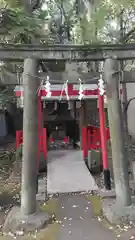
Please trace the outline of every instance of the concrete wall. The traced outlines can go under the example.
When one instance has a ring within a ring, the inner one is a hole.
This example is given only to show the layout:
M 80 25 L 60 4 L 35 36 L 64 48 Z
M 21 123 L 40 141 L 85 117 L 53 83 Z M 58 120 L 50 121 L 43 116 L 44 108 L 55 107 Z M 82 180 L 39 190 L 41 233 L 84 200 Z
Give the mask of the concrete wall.
M 129 106 L 128 109 L 127 113 L 128 115 L 128 126 L 129 132 L 133 139 L 133 140 L 135 144 L 135 99 L 131 101 Z M 127 92 L 128 100 L 134 97 L 135 97 L 135 83 L 128 83 L 127 86 Z

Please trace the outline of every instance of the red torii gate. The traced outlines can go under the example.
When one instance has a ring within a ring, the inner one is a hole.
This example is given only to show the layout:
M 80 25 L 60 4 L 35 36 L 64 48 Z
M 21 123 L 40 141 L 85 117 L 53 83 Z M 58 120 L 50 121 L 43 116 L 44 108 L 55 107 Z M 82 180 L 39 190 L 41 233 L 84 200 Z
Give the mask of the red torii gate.
M 83 84 L 83 100 L 86 100 L 92 98 L 98 98 L 99 117 L 100 121 L 100 128 L 92 126 L 83 127 L 82 132 L 82 143 L 83 157 L 85 161 L 88 157 L 88 151 L 94 149 L 102 149 L 102 153 L 103 167 L 105 171 L 109 171 L 108 161 L 107 142 L 110 138 L 109 130 L 105 125 L 104 100 L 104 94 L 102 97 L 99 93 L 98 85 L 96 84 Z M 50 88 L 51 95 L 52 96 L 48 97 L 48 93 L 45 87 L 43 85 L 39 88 L 37 96 L 38 100 L 38 146 L 39 144 L 37 160 L 38 158 L 38 166 L 37 170 L 39 168 L 39 164 L 40 152 L 43 152 L 46 160 L 47 156 L 47 152 L 46 129 L 42 129 L 41 122 L 43 114 L 43 100 L 60 100 L 60 98 L 63 100 L 67 100 L 67 94 L 70 100 L 77 100 L 79 97 L 80 85 L 78 84 L 67 84 L 67 92 L 63 89 L 63 85 L 57 84 L 53 84 L 55 85 L 51 85 L 51 90 Z M 21 86 L 16 86 L 15 91 L 17 97 L 19 97 L 23 96 L 23 87 Z M 110 189 L 110 182 L 109 185 L 105 187 L 109 189 Z M 21 131 L 21 135 L 22 137 L 22 133 Z M 19 141 L 18 139 L 17 142 Z

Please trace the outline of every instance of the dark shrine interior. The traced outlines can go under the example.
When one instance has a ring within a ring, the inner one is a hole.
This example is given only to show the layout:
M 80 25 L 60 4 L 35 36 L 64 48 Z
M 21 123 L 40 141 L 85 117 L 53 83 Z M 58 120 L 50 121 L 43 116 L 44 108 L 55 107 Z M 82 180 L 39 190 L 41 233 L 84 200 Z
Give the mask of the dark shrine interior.
M 65 136 L 68 136 L 70 141 L 74 143 L 78 141 L 79 141 L 79 125 L 77 120 L 76 119 L 76 114 L 74 113 L 75 109 L 73 111 L 73 116 L 72 116 L 70 107 L 68 102 L 67 101 L 63 101 L 61 102 L 57 102 L 57 104 L 53 102 L 49 102 L 46 104 L 46 108 L 44 110 L 44 126 L 47 130 L 47 136 L 48 140 L 51 136 L 55 142 L 59 142 L 63 140 Z M 56 107 L 54 106 L 57 105 Z

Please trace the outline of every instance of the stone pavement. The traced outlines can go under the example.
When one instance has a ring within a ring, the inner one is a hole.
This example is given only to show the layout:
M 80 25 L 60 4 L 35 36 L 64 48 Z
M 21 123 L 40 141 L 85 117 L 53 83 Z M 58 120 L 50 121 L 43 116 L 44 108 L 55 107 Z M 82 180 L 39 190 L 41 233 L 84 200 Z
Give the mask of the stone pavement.
M 113 240 L 117 239 L 117 237 L 116 233 L 111 230 L 107 227 L 95 217 L 93 211 L 92 206 L 90 202 L 85 195 L 75 194 L 77 195 L 62 195 L 58 197 L 57 201 L 57 205 L 56 222 L 60 223 L 59 228 L 55 234 L 55 237 L 52 239 L 59 240 L 103 240 L 107 239 L 109 240 Z M 51 240 L 51 237 L 50 239 L 44 238 L 47 240 Z
M 39 232 L 29 239 L 17 236 L 16 240 L 30 240 L 34 238 L 38 240 L 103 240 L 107 239 L 110 240 L 114 240 L 119 239 L 124 240 L 133 239 L 133 231 L 119 233 L 114 227 L 109 224 L 102 218 L 99 205 L 100 201 L 97 202 L 98 196 L 91 196 L 88 192 L 97 190 L 98 188 L 92 176 L 89 172 L 81 158 L 81 151 L 65 151 L 53 151 L 49 153 L 48 166 L 48 170 L 49 174 L 48 179 L 48 190 L 49 194 L 62 193 L 59 195 L 55 195 L 43 206 L 45 211 L 49 209 L 48 213 L 55 213 L 56 217 L 56 222 L 55 222 Z M 37 200 L 45 200 L 45 179 L 39 179 L 39 193 L 37 196 Z M 10 237 L 10 240 L 15 238 Z M 1 238 L 4 240 L 9 240 L 7 239 Z
M 87 191 L 86 192 L 93 190 L 97 190 L 97 186 L 94 179 L 88 170 L 83 160 L 82 159 L 81 151 L 77 150 L 60 150 L 58 151 L 50 151 L 48 154 L 48 164 L 47 185 L 47 190 L 49 194 L 75 192 Z M 43 193 L 45 188 L 45 183 L 44 178 L 43 180 L 39 180 L 39 193 Z
M 56 211 L 56 223 L 58 224 L 58 228 L 52 239 L 52 229 L 50 235 L 41 235 L 47 240 L 55 239 L 56 240 L 98 240 L 107 239 L 112 240 L 116 239 L 116 233 L 112 232 L 110 229 L 105 227 L 98 219 L 94 217 L 92 206 L 86 195 L 90 191 L 97 190 L 98 188 L 93 177 L 91 175 L 82 159 L 81 151 L 73 150 L 69 151 L 65 150 L 61 151 L 50 151 L 48 157 L 48 174 L 47 183 L 48 187 L 47 190 L 49 194 L 54 194 L 58 193 L 60 194 L 56 199 L 53 196 L 52 201 L 54 198 L 57 202 Z M 44 200 L 45 183 L 45 179 L 39 179 L 39 193 L 37 196 L 37 200 Z M 84 194 L 78 192 L 80 192 L 86 193 Z
M 77 193 L 73 194 L 64 194 L 57 196 L 51 198 L 46 204 L 42 204 L 42 210 L 46 212 L 51 212 L 55 213 L 56 221 L 47 227 L 43 229 L 39 232 L 36 231 L 29 235 L 24 235 L 22 230 L 18 231 L 17 235 L 12 235 L 11 233 L 7 236 L 0 236 L 0 240 L 10 240 L 14 239 L 21 240 L 31 240 L 35 239 L 40 240 L 95 240 L 106 240 L 104 239 L 113 240 L 128 240 L 135 239 L 135 229 L 130 229 L 126 232 L 118 230 L 118 228 L 116 232 L 116 227 L 112 226 L 103 219 L 100 211 L 101 209 L 99 204 L 100 200 L 98 196 L 88 194 Z

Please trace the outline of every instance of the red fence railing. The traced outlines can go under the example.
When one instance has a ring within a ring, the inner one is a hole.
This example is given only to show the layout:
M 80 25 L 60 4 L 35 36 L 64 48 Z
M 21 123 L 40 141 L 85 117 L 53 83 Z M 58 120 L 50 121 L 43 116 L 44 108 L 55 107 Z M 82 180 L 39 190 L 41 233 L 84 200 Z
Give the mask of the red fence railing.
M 40 136 L 38 140 L 38 147 L 37 162 L 38 167 L 39 169 L 39 165 L 40 153 L 43 153 L 45 161 L 47 158 L 47 141 L 46 128 L 43 128 L 41 132 Z M 16 149 L 18 149 L 23 142 L 23 131 L 16 131 Z
M 86 126 L 88 127 L 83 127 L 82 130 L 82 144 L 83 156 L 85 160 L 88 156 L 88 151 L 91 150 L 99 150 L 101 147 L 101 142 L 100 129 L 99 127 L 91 126 Z M 107 142 L 110 138 L 110 135 L 109 128 L 106 128 L 106 132 Z

